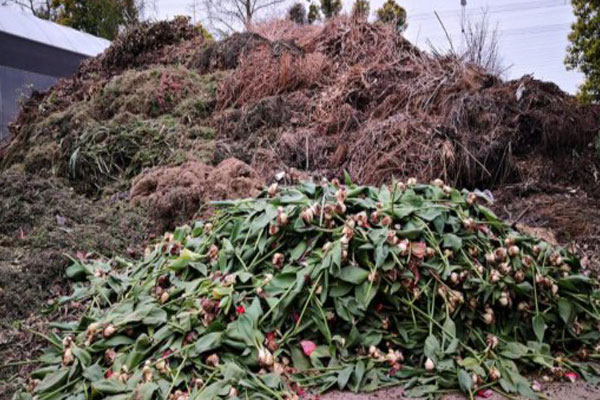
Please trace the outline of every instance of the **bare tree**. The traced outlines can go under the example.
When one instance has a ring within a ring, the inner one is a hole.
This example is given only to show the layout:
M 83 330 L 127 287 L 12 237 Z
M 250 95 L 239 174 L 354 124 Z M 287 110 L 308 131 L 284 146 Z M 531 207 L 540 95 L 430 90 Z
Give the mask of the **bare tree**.
M 22 9 L 30 12 L 34 15 L 39 18 L 50 20 L 55 20 L 57 13 L 57 7 L 52 5 L 52 0 L 3 0 L 0 2 L 4 5 L 9 4 L 14 4 Z M 156 0 L 135 0 L 135 7 L 137 11 L 137 15 L 133 16 L 129 16 L 129 20 L 134 22 L 138 20 L 138 18 L 142 19 L 149 18 L 150 15 L 156 15 L 157 11 Z
M 13 4 L 21 8 L 21 9 L 29 11 L 37 17 L 44 19 L 51 19 L 52 13 L 51 0 L 3 0 L 2 3 L 4 5 L 9 4 Z
M 509 70 L 510 66 L 506 67 L 500 53 L 500 35 L 498 25 L 492 27 L 490 21 L 488 8 L 484 8 L 478 18 L 474 20 L 469 17 L 465 17 L 464 10 L 461 19 L 461 34 L 462 36 L 461 45 L 457 47 L 448 31 L 438 13 L 434 12 L 444 32 L 450 47 L 447 52 L 429 42 L 432 53 L 436 56 L 444 56 L 449 55 L 460 59 L 467 63 L 478 65 L 485 69 L 490 73 L 496 76 L 501 77 Z
M 285 3 L 288 0 L 195 0 L 189 5 L 200 13 L 210 29 L 221 35 L 247 27 L 258 18 L 265 15 L 268 11 L 273 11 L 279 6 Z
M 140 19 L 148 19 L 152 16 L 157 16 L 157 0 L 136 0 L 135 3 L 137 9 L 140 17 Z
M 477 20 L 467 19 L 463 19 L 461 28 L 463 37 L 463 47 L 461 51 L 461 56 L 466 62 L 475 64 L 480 66 L 497 76 L 502 76 L 508 69 L 504 64 L 503 60 L 500 54 L 498 23 L 492 28 L 489 16 L 489 11 L 486 7 L 482 12 L 481 16 Z

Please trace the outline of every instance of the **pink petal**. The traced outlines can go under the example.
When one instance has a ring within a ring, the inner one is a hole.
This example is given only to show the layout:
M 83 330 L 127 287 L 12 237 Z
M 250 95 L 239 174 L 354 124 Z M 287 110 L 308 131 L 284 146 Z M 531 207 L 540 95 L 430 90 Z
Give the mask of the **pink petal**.
M 316 350 L 317 346 L 314 342 L 307 340 L 305 340 L 300 342 L 303 351 L 306 356 L 309 356 Z
M 564 377 L 568 379 L 569 381 L 573 383 L 579 379 L 579 375 L 577 373 L 573 372 L 566 372 L 564 375 Z
M 486 399 L 491 397 L 493 395 L 493 391 L 490 389 L 486 389 L 484 390 L 480 390 L 477 392 L 477 396 L 479 397 L 486 398 Z

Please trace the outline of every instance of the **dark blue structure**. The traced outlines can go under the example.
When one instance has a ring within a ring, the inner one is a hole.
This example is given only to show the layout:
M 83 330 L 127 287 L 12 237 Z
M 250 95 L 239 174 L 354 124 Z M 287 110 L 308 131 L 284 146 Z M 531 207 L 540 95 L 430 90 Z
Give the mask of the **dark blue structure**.
M 97 55 L 110 45 L 109 41 L 37 18 L 32 15 L 7 6 L 0 6 L 0 142 L 9 137 L 8 125 L 15 119 L 19 110 L 19 101 L 24 97 L 29 96 L 32 90 L 42 91 L 48 88 L 60 78 L 71 75 L 83 59 Z

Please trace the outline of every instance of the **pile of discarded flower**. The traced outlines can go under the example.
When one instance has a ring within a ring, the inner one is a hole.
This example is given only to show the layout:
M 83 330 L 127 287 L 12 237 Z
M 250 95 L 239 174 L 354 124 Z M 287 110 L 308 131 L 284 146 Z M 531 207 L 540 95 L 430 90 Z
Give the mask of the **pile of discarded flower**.
M 378 188 L 332 183 L 304 183 L 294 187 L 269 187 L 259 198 L 217 203 L 222 209 L 211 221 L 180 228 L 148 251 L 144 260 L 135 264 L 118 259 L 87 264 L 77 261 L 67 271 L 72 278 L 87 278 L 88 284 L 78 286 L 68 301 L 85 302 L 90 309 L 79 321 L 55 324 L 60 333 L 48 337 L 51 344 L 41 359 L 45 366 L 32 374 L 28 390 L 16 395 L 18 399 L 108 398 L 113 399 L 209 399 L 218 398 L 293 399 L 306 392 L 321 392 L 334 388 L 368 391 L 391 385 L 404 384 L 408 396 L 430 396 L 450 388 L 459 388 L 470 395 L 489 388 L 535 398 L 535 387 L 520 374 L 545 369 L 560 377 L 591 373 L 591 368 L 574 360 L 595 357 L 599 340 L 600 292 L 596 281 L 579 273 L 579 261 L 566 251 L 514 232 L 483 205 L 488 201 L 484 193 L 455 190 L 438 180 L 427 186 L 412 180 Z

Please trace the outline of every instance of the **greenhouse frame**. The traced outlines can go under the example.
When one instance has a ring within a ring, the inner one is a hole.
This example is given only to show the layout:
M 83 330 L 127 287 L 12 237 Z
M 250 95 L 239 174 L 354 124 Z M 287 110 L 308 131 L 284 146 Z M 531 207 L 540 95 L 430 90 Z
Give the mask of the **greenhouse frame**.
M 50 87 L 59 79 L 73 74 L 82 60 L 95 56 L 102 52 L 110 45 L 110 41 L 38 18 L 29 13 L 7 6 L 0 6 L 0 143 L 9 137 L 9 124 L 14 121 L 18 114 L 20 101 L 30 95 L 32 91 L 43 91 Z

